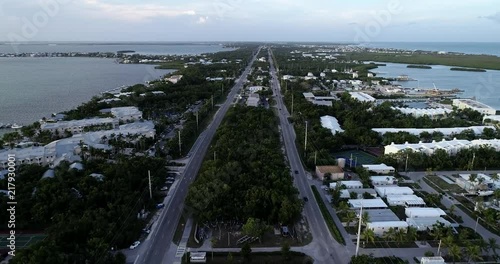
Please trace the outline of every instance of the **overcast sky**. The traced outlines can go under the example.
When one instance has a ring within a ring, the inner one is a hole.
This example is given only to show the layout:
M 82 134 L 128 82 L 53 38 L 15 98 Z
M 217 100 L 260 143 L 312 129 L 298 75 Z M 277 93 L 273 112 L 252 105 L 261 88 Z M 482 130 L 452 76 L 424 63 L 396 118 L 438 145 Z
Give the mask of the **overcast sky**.
M 497 0 L 321 0 L 59 0 L 0 0 L 0 41 L 312 41 L 374 42 L 379 41 L 455 41 L 480 42 L 500 42 L 500 6 Z

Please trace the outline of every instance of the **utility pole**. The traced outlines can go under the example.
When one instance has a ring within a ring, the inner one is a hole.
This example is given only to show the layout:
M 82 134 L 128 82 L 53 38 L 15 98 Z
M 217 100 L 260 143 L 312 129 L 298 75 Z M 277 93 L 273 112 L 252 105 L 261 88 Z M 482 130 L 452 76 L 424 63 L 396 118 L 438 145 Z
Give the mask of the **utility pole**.
M 356 167 L 357 165 L 357 157 L 356 155 L 355 160 L 354 166 Z
M 291 112 L 291 116 L 293 116 L 294 104 L 294 95 L 292 91 L 292 97 Z
M 305 140 L 304 147 L 304 151 L 306 154 L 307 145 L 307 141 L 308 125 L 308 121 L 305 121 L 305 137 L 304 142 Z
M 314 163 L 316 166 L 317 162 L 317 151 L 315 151 L 314 159 Z
M 178 133 L 179 141 L 179 151 L 180 155 L 182 152 L 181 143 L 182 145 L 181 140 L 181 132 L 179 129 Z
M 150 199 L 152 199 L 152 192 L 151 179 L 150 170 L 148 170 L 148 175 L 149 185 Z
M 197 130 L 199 130 L 199 113 L 200 112 L 196 111 L 196 118 Z
M 222 82 L 221 87 L 221 97 L 223 94 L 224 87 Z
M 353 155 L 351 152 L 350 161 L 350 166 L 352 169 L 353 165 Z
M 479 217 L 477 217 L 477 218 L 475 226 L 474 231 L 476 234 L 476 230 L 478 225 Z
M 358 256 L 360 240 L 361 225 L 363 212 L 363 204 L 361 204 L 361 206 L 359 218 L 358 232 L 357 237 L 356 249 L 355 256 Z
M 473 170 L 473 167 L 475 159 L 475 153 L 473 153 L 473 157 L 470 165 L 470 169 L 468 170 Z
M 214 97 L 212 94 L 211 100 L 212 106 L 212 110 L 214 107 Z
M 409 153 L 407 153 L 405 167 L 405 174 L 407 174 L 408 162 L 409 157 Z
M 214 151 L 214 161 L 216 161 L 216 151 Z
M 437 254 L 439 256 L 440 256 L 440 252 L 441 244 L 442 240 L 440 240 L 438 245 Z

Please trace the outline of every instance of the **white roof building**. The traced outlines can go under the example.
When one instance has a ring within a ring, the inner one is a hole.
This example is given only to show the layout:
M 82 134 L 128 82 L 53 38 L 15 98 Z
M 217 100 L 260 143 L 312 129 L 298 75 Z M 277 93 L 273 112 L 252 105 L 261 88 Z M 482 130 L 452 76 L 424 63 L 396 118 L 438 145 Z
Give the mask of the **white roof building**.
M 260 98 L 261 97 L 257 94 L 250 94 L 248 98 L 247 97 L 246 105 L 248 106 L 255 107 L 259 106 Z
M 463 109 L 467 108 L 480 112 L 481 114 L 488 115 L 496 115 L 496 109 L 493 108 L 487 105 L 480 102 L 469 99 L 453 99 L 453 106 L 455 106 L 459 108 L 459 109 Z
M 421 207 L 426 205 L 423 199 L 422 198 L 415 195 L 387 195 L 386 198 L 387 199 L 387 203 L 391 206 L 402 206 L 409 205 L 413 207 Z
M 369 222 L 367 223 L 367 227 L 368 229 L 372 229 L 376 235 L 382 235 L 386 232 L 391 228 L 392 228 L 396 230 L 402 229 L 406 230 L 408 227 L 408 223 L 404 221 L 384 221 L 382 222 Z
M 420 264 L 446 264 L 446 263 L 443 257 L 439 256 L 436 256 L 432 257 L 422 257 L 421 260 Z
M 428 207 L 422 208 L 414 207 L 416 208 L 405 208 L 405 213 L 408 218 L 433 218 L 440 217 L 446 215 L 446 214 L 442 209 L 438 208 L 432 208 Z
M 363 92 L 351 92 L 348 94 L 350 94 L 352 98 L 357 100 L 361 102 L 375 102 L 376 100 L 375 98 L 370 95 L 367 94 Z
M 483 123 L 486 124 L 495 124 L 500 123 L 500 115 L 487 115 L 483 117 Z
M 385 203 L 381 198 L 377 198 L 373 199 L 350 199 L 348 200 L 348 204 L 354 209 L 359 209 L 362 207 L 365 209 L 383 209 L 388 207 Z
M 457 140 L 456 138 L 448 141 L 444 139 L 441 141 L 433 141 L 430 143 L 423 143 L 421 142 L 413 144 L 409 143 L 401 144 L 396 144 L 392 143 L 389 145 L 385 146 L 384 154 L 394 154 L 404 150 L 409 149 L 415 152 L 422 152 L 428 155 L 432 155 L 438 149 L 442 149 L 451 155 L 456 154 L 459 150 L 464 149 L 476 147 L 485 146 L 491 147 L 498 151 L 500 150 L 500 139 L 484 140 L 483 139 L 470 141 L 466 140 Z
M 441 217 L 423 217 L 421 218 L 407 218 L 406 221 L 408 225 L 417 229 L 417 231 L 425 231 L 428 229 L 432 229 L 434 224 L 441 223 L 445 225 L 443 226 L 451 226 L 451 223 L 445 219 Z
M 370 178 L 372 185 L 376 186 L 379 185 L 397 185 L 398 182 L 396 178 L 392 176 L 371 176 Z
M 410 195 L 414 194 L 413 190 L 411 188 L 404 186 L 406 187 L 394 186 L 375 186 L 374 188 L 377 193 L 380 197 L 385 197 L 391 195 Z
M 54 123 L 44 123 L 40 125 L 41 130 L 51 131 L 53 133 L 57 132 L 61 134 L 67 131 L 71 132 L 73 134 L 77 134 L 83 132 L 85 128 L 97 126 L 109 126 L 113 127 L 118 123 L 115 119 L 111 118 L 92 118 L 88 119 L 76 120 L 65 121 L 61 121 Z
M 173 75 L 167 78 L 165 78 L 165 81 L 168 81 L 174 84 L 175 84 L 182 79 L 183 75 Z
M 353 180 L 355 181 L 341 181 L 330 183 L 330 185 L 334 184 L 334 189 L 336 185 L 340 185 L 340 186 L 344 185 L 346 188 L 347 189 L 359 189 L 363 188 L 363 183 L 362 185 L 361 181 L 357 181 Z
M 430 117 L 444 116 L 452 112 L 453 110 L 445 108 L 418 108 L 398 107 L 392 107 L 392 109 L 397 110 L 405 114 L 411 115 L 417 117 L 429 116 Z
M 265 88 L 262 86 L 251 86 L 247 88 L 251 93 L 255 93 L 259 91 L 261 91 Z
M 137 120 L 142 119 L 142 112 L 136 107 L 114 107 L 116 108 L 111 108 L 110 111 L 113 116 L 119 120 L 128 121 Z
M 394 173 L 395 169 L 395 168 L 391 166 L 386 166 L 388 165 L 382 163 L 380 164 L 366 164 L 362 165 L 362 167 L 369 171 L 371 171 L 380 174 L 385 174 Z
M 382 135 L 386 133 L 392 133 L 405 132 L 414 135 L 419 136 L 423 132 L 427 132 L 431 134 L 435 132 L 441 132 L 445 136 L 451 136 L 459 134 L 464 131 L 469 130 L 473 130 L 474 134 L 478 135 L 482 134 L 485 128 L 489 128 L 495 130 L 495 127 L 491 126 L 472 126 L 468 127 L 464 127 L 442 128 L 373 128 L 372 130 Z
M 328 116 L 323 116 L 320 118 L 322 126 L 323 127 L 329 129 L 332 133 L 334 136 L 336 133 L 343 132 L 345 131 L 342 129 L 341 129 L 340 125 L 335 117 L 330 116 L 326 115 Z

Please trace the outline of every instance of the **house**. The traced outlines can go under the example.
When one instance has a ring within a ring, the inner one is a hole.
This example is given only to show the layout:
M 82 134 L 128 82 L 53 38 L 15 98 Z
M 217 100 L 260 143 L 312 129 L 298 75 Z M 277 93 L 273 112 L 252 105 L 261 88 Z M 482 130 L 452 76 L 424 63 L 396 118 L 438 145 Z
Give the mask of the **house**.
M 254 93 L 264 90 L 264 87 L 262 86 L 251 86 L 247 88 L 251 93 Z
M 374 76 L 374 74 L 369 72 L 367 74 L 368 79 L 369 78 L 373 78 Z
M 395 172 L 395 168 L 391 166 L 388 166 L 382 163 L 383 164 L 366 164 L 362 165 L 366 170 L 379 174 L 391 174 Z
M 341 132 L 345 132 L 344 131 L 340 126 L 337 119 L 334 117 L 327 115 L 325 116 L 320 117 L 322 127 L 329 129 L 332 133 L 334 135 L 337 133 Z
M 324 180 L 326 174 L 329 174 L 330 176 L 329 178 L 332 180 L 339 180 L 344 179 L 344 173 L 342 168 L 338 166 L 316 166 L 316 174 L 319 180 Z
M 395 230 L 399 230 L 401 229 L 406 231 L 408 227 L 408 223 L 404 221 L 385 221 L 381 222 L 369 222 L 367 223 L 367 227 L 368 229 L 372 229 L 377 236 L 381 236 L 391 228 Z
M 175 84 L 182 79 L 183 75 L 173 75 L 167 78 L 165 78 L 165 81 L 168 81 L 174 84 Z
M 441 217 L 422 217 L 420 218 L 407 218 L 406 221 L 410 227 L 416 228 L 418 232 L 419 231 L 426 231 L 433 228 L 434 225 L 438 223 L 442 224 L 446 227 L 451 226 L 451 223 L 445 219 Z
M 283 75 L 282 79 L 285 80 L 291 80 L 295 78 L 295 76 L 291 75 Z
M 424 207 L 427 205 L 426 204 L 422 198 L 415 195 L 388 195 L 386 196 L 387 202 L 390 206 L 398 206 L 417 207 Z
M 383 209 L 388 208 L 387 204 L 380 198 L 377 198 L 373 199 L 350 199 L 349 198 L 348 203 L 352 209 L 359 209 L 361 208 L 366 209 Z
M 375 102 L 376 100 L 375 98 L 365 93 L 361 92 L 351 92 L 349 93 L 352 98 L 357 100 L 361 102 Z
M 405 208 L 405 213 L 408 218 L 431 218 L 440 217 L 446 215 L 446 214 L 442 209 L 438 208 L 435 208 L 427 207 L 425 208 Z
M 370 178 L 372 185 L 376 186 L 383 185 L 397 185 L 398 181 L 397 180 L 394 176 L 371 176 Z
M 330 189 L 332 185 L 332 184 L 336 184 L 338 186 L 345 186 L 347 190 L 348 189 L 359 189 L 363 188 L 363 183 L 362 185 L 361 181 L 338 181 L 340 182 L 330 183 Z
M 385 198 L 386 196 L 393 195 L 410 195 L 414 194 L 414 193 L 412 189 L 408 187 L 390 186 L 375 186 L 374 188 L 378 195 L 381 197 Z
M 357 198 L 360 199 L 364 198 L 364 195 L 368 194 L 369 195 L 372 197 L 376 198 L 377 196 L 377 194 L 375 190 L 370 188 L 363 188 L 359 189 L 350 189 L 344 190 L 348 192 L 348 196 L 344 198 L 350 198 L 351 193 L 355 193 L 357 194 Z
M 359 78 L 359 74 L 357 71 L 352 73 L 352 78 L 354 79 Z

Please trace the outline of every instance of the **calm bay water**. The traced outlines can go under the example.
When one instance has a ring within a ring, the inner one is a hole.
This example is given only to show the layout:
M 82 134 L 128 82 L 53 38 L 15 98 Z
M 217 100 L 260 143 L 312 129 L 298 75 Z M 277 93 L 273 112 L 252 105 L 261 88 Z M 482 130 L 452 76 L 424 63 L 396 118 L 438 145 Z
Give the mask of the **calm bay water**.
M 153 65 L 141 65 L 119 64 L 110 59 L 86 58 L 0 58 L 0 123 L 12 123 L 29 124 L 53 113 L 71 109 L 90 99 L 101 92 L 125 85 L 131 85 L 155 79 L 171 71 L 154 69 Z
M 0 53 L 28 53 L 45 52 L 49 53 L 54 52 L 115 52 L 123 50 L 131 50 L 139 54 L 164 55 L 185 55 L 190 54 L 192 55 L 206 53 L 213 53 L 225 50 L 233 50 L 226 48 L 219 44 L 185 43 L 187 44 L 165 43 L 81 43 L 61 42 L 49 43 L 45 43 L 1 44 L 0 42 Z
M 434 84 L 439 89 L 452 89 L 456 88 L 464 91 L 464 93 L 458 95 L 461 97 L 475 97 L 479 101 L 489 105 L 498 110 L 500 109 L 500 71 L 490 70 L 486 72 L 473 72 L 451 71 L 449 66 L 432 65 L 432 69 L 423 69 L 407 68 L 407 64 L 386 63 L 386 66 L 381 66 L 372 71 L 378 73 L 376 77 L 383 77 L 390 78 L 405 74 L 418 81 L 402 82 L 398 83 L 404 87 L 415 88 L 413 87 L 428 88 L 434 88 Z

